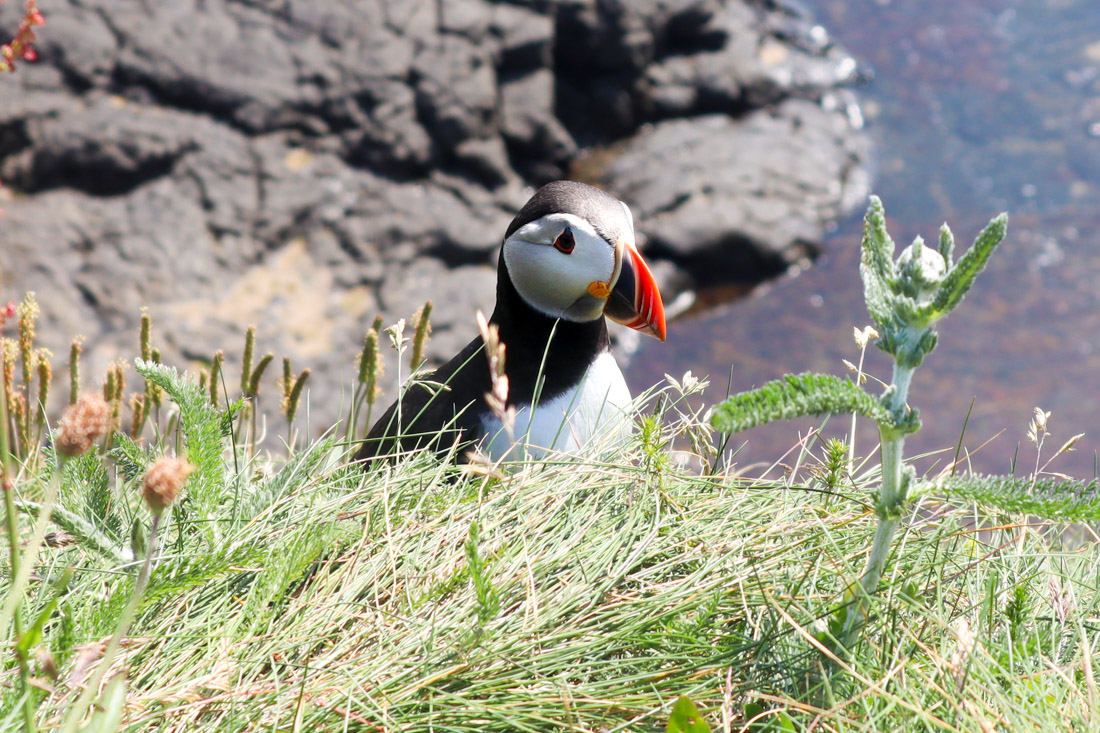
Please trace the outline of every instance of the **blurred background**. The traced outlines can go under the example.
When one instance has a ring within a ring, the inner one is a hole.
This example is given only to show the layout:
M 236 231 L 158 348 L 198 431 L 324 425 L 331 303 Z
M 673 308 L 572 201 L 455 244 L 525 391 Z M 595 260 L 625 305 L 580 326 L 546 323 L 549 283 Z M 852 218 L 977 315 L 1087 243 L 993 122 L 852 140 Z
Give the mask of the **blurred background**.
M 940 343 L 916 376 L 910 398 L 925 420 L 910 452 L 963 448 L 976 471 L 999 471 L 1036 462 L 1025 432 L 1035 406 L 1052 412 L 1046 456 L 1076 432 L 1087 437 L 1052 467 L 1083 477 L 1095 473 L 1099 355 L 1100 9 L 1093 0 L 925 0 L 550 0 L 222 1 L 54 0 L 42 3 L 37 59 L 0 78 L 0 304 L 36 290 L 42 311 L 38 340 L 53 350 L 59 380 L 71 337 L 84 335 L 85 381 L 94 384 L 113 361 L 134 356 L 142 308 L 153 316 L 155 345 L 169 364 L 202 369 L 223 349 L 229 375 L 237 373 L 244 330 L 257 325 L 257 349 L 313 369 L 304 420 L 317 433 L 346 409 L 363 334 L 378 313 L 390 324 L 434 299 L 429 359 L 445 360 L 473 336 L 473 311 L 492 307 L 497 249 L 507 222 L 539 183 L 567 175 L 604 186 L 631 204 L 646 253 L 679 317 L 668 325 L 668 342 L 622 339 L 627 378 L 636 392 L 689 370 L 712 379 L 708 402 L 795 371 L 843 372 L 860 358 L 851 333 L 867 324 L 858 275 L 860 220 L 870 190 L 881 196 L 898 247 L 949 222 L 962 250 L 994 214 L 1010 211 L 1010 233 L 963 306 L 940 326 Z M 774 460 L 817 420 L 737 435 L 738 463 Z M 24 8 L 13 0 L 0 4 L 0 35 L 15 33 Z M 887 359 L 871 349 L 866 371 L 888 379 Z M 278 410 L 275 385 L 260 394 L 261 409 Z M 391 353 L 386 394 L 396 394 L 396 371 Z M 873 430 L 860 434 L 861 452 L 874 447 Z
M 883 199 L 892 236 L 900 249 L 918 235 L 933 243 L 944 220 L 953 228 L 958 253 L 997 212 L 1010 211 L 1009 235 L 961 307 L 941 324 L 939 345 L 916 374 L 909 400 L 920 409 L 925 427 L 910 440 L 908 453 L 950 449 L 917 465 L 949 462 L 960 439 L 973 465 L 980 472 L 1007 472 L 1015 458 L 1026 471 L 1034 467 L 1036 452 L 1025 436 L 1035 406 L 1052 412 L 1043 462 L 1074 434 L 1085 433 L 1075 452 L 1062 456 L 1049 467 L 1082 478 L 1094 476 L 1100 425 L 1100 166 L 1100 5 L 1062 0 L 1013 3 L 996 0 L 931 0 L 922 3 L 815 0 L 807 3 L 816 16 L 874 77 L 858 91 L 873 142 L 873 191 Z M 642 342 L 628 375 L 639 387 L 687 369 L 711 375 L 714 400 L 724 395 L 731 365 L 734 392 L 794 371 L 847 372 L 842 360 L 859 361 L 851 330 L 869 324 L 858 274 L 862 208 L 830 232 L 822 257 L 740 300 L 672 324 L 667 345 Z M 773 461 L 794 443 L 790 424 L 762 428 L 732 439 L 735 446 L 747 441 L 741 461 Z M 891 368 L 885 355 L 869 348 L 866 369 L 888 382 Z M 861 432 L 861 451 L 875 444 L 872 431 Z M 831 422 L 829 432 L 847 432 L 847 419 Z M 799 421 L 803 435 L 821 421 Z

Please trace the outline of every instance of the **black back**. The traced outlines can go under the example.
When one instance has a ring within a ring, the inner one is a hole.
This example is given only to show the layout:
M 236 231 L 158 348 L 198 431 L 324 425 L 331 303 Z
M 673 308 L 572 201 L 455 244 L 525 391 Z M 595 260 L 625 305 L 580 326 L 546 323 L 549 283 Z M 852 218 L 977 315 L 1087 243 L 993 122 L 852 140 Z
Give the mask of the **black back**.
M 597 356 L 611 347 L 605 319 L 581 323 L 552 318 L 532 308 L 519 295 L 508 272 L 502 251 L 498 261 L 497 301 L 490 322 L 496 324 L 506 349 L 505 371 L 510 381 L 509 404 L 519 408 L 533 403 L 536 397 L 541 403 L 550 400 L 578 383 Z M 420 381 L 410 385 L 400 401 L 400 424 L 398 418 L 398 402 L 390 406 L 372 427 L 357 455 L 357 461 L 428 446 L 442 452 L 458 441 L 463 447 L 481 438 L 481 417 L 489 411 L 484 395 L 491 389 L 489 370 L 480 335 L 453 358 Z M 509 225 L 505 239 L 523 225 L 552 213 L 564 212 L 583 217 L 610 243 L 625 235 L 617 218 L 607 216 L 623 206 L 618 200 L 603 191 L 575 182 L 560 181 L 544 185 L 524 206 Z M 540 366 L 543 382 L 539 391 Z

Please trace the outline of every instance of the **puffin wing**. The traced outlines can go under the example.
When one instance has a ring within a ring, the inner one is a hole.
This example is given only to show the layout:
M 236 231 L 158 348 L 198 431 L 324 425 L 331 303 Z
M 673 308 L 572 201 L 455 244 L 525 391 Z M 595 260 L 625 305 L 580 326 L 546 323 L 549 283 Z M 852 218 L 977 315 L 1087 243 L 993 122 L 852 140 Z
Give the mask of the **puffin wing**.
M 482 438 L 480 415 L 488 409 L 483 395 L 491 389 L 487 362 L 481 354 L 483 342 L 478 336 L 448 362 L 424 377 L 410 383 L 399 400 L 390 405 L 370 429 L 356 456 L 359 461 L 427 448 L 440 453 L 447 451 L 454 443 L 470 444 Z

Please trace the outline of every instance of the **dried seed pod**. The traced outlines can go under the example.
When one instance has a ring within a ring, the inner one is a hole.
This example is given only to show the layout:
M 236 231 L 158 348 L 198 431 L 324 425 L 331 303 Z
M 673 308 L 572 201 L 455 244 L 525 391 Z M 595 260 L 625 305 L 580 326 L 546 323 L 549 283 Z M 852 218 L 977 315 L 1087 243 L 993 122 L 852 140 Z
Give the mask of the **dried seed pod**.
M 17 328 L 19 348 L 22 364 L 22 375 L 24 385 L 29 385 L 33 377 L 34 366 L 33 351 L 34 340 L 36 333 L 35 325 L 39 310 L 34 292 L 28 292 L 23 301 L 17 308 L 18 321 Z
M 37 427 L 41 428 L 45 421 L 47 400 L 52 380 L 52 353 L 46 349 L 38 349 L 35 356 L 36 362 L 36 369 L 39 382 L 38 387 L 38 407 L 35 411 Z
M 147 412 L 144 405 L 145 401 L 145 396 L 140 393 L 132 393 L 130 397 L 130 406 L 132 414 L 130 432 L 131 437 L 135 442 L 139 439 L 144 425 Z
M 154 461 L 147 471 L 143 479 L 142 496 L 147 505 L 155 516 L 161 515 L 163 511 L 176 501 L 189 476 L 196 468 L 184 458 L 163 456 Z
M 81 455 L 89 450 L 93 444 L 107 435 L 111 428 L 112 418 L 111 409 L 106 400 L 99 393 L 89 393 L 67 408 L 62 418 L 57 432 L 54 438 L 54 444 L 58 453 L 70 457 Z

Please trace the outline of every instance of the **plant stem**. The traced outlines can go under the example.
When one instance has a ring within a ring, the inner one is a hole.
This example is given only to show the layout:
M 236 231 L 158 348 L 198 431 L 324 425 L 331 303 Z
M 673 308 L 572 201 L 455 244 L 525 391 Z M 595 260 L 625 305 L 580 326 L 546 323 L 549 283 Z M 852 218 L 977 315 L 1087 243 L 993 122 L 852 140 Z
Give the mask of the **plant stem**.
M 5 472 L 1 478 L 6 518 L 6 524 L 9 541 L 11 576 L 13 580 L 19 575 L 20 567 L 18 533 L 18 526 L 12 493 L 14 489 L 11 479 Z M 29 683 L 30 671 L 26 656 L 17 651 L 15 653 L 19 668 L 23 701 L 22 709 L 25 731 L 37 731 L 34 719 L 35 708 Z M 17 645 L 23 636 L 23 626 L 19 602 L 13 612 L 13 621 L 15 641 Z M 0 435 L 0 440 L 6 440 L 6 435 Z M 10 592 L 18 592 L 13 586 Z
M 161 515 L 156 515 L 153 519 L 146 556 L 131 597 L 119 620 L 109 643 L 93 676 L 87 683 L 80 697 L 71 709 L 65 721 L 63 733 L 73 733 L 98 690 L 99 685 L 117 654 L 119 647 L 133 620 L 151 575 L 152 560 L 156 552 L 157 536 Z
M 853 412 L 851 418 L 851 425 L 850 429 L 848 451 L 849 451 L 848 470 L 849 475 L 854 474 L 856 458 L 856 439 L 857 413 Z M 860 353 L 860 358 L 856 374 L 856 384 L 859 385 L 863 383 L 863 369 L 866 352 L 866 341 L 861 348 Z
M 6 526 L 8 538 L 12 585 L 9 592 L 14 593 L 22 592 L 16 585 L 16 579 L 19 575 L 20 566 L 18 528 L 18 522 L 12 493 L 14 489 L 12 476 L 8 424 L 8 412 L 4 394 L 0 390 L 0 484 L 2 488 L 6 519 Z M 37 730 L 34 718 L 35 708 L 29 683 L 30 673 L 28 662 L 22 653 L 16 652 L 17 661 L 20 673 L 21 689 L 23 697 L 22 712 L 25 730 L 33 732 Z M 18 644 L 24 634 L 20 607 L 22 602 L 17 600 L 12 615 L 15 642 Z
M 881 483 L 876 510 L 879 519 L 865 570 L 857 585 L 851 592 L 854 597 L 848 607 L 841 642 L 849 650 L 858 640 L 868 615 L 867 598 L 877 590 L 882 577 L 893 539 L 900 522 L 900 514 L 905 504 L 907 491 L 903 471 L 903 459 L 905 434 L 894 429 L 880 428 L 881 446 Z M 915 369 L 895 362 L 891 388 L 884 400 L 884 406 L 896 416 L 903 415 L 906 406 L 908 392 Z

